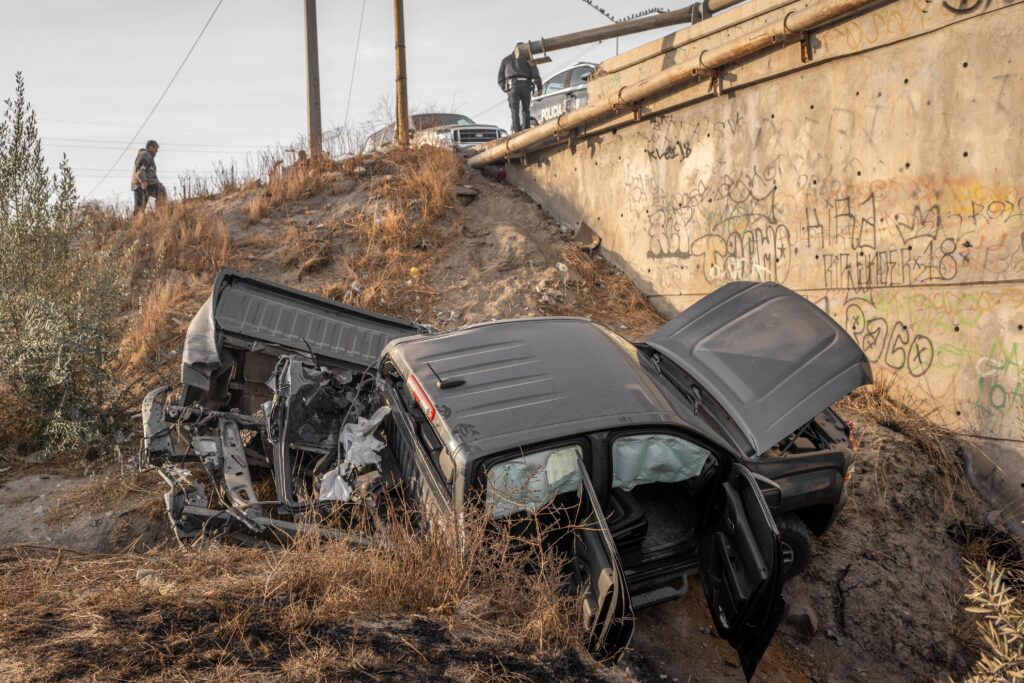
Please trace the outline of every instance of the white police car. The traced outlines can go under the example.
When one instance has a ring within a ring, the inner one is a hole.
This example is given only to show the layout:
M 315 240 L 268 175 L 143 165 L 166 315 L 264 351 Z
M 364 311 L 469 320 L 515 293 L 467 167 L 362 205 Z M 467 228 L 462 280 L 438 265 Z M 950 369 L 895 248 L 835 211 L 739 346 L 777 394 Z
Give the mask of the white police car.
M 579 62 L 546 80 L 543 85 L 542 94 L 531 101 L 530 112 L 532 126 L 555 118 L 587 104 L 587 81 L 598 65 L 593 63 Z

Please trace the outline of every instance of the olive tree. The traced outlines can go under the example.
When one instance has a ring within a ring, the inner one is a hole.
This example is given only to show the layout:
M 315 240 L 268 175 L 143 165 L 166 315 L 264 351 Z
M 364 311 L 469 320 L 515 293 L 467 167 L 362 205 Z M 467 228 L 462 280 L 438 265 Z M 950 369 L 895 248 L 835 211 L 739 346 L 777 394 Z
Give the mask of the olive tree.
M 26 99 L 24 78 L 16 74 L 14 97 L 3 102 L 6 106 L 0 125 L 0 448 L 13 445 L 22 453 L 51 453 L 59 451 L 102 451 L 112 425 L 114 385 L 109 371 L 119 337 L 117 321 L 126 299 L 125 280 L 108 256 L 86 240 L 76 215 L 77 196 L 74 177 L 66 156 L 52 173 L 44 158 L 35 113 Z

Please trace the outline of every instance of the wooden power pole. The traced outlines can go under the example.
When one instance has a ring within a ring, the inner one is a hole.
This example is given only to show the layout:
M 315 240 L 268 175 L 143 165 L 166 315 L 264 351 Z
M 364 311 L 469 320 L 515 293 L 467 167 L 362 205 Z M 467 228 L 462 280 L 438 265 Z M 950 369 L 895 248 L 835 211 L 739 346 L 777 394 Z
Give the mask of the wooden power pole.
M 305 0 L 306 47 L 307 69 L 307 100 L 309 153 L 311 158 L 319 156 L 322 152 L 322 136 L 320 90 L 318 58 L 317 23 L 316 12 L 316 0 Z
M 409 143 L 409 118 L 406 71 L 404 16 L 403 0 L 394 0 L 395 29 L 396 69 L 396 136 L 399 144 L 406 147 Z

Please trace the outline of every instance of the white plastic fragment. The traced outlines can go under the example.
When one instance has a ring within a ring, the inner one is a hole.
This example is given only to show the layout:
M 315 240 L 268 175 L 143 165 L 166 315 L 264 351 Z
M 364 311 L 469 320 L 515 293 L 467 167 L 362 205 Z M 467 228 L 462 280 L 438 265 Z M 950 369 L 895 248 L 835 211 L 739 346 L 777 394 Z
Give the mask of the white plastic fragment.
M 344 478 L 341 471 L 344 464 L 339 464 L 338 466 L 328 471 L 325 475 L 320 485 L 319 498 L 322 501 L 333 500 L 341 502 L 346 502 L 351 498 L 352 488 Z
M 356 423 L 348 423 L 343 427 L 340 438 L 344 459 L 355 467 L 380 464 L 380 458 L 378 454 L 385 444 L 373 436 L 373 434 L 390 410 L 390 406 L 382 406 L 368 418 L 360 417 Z
M 353 491 L 349 478 L 355 468 L 371 465 L 379 465 L 380 461 L 379 451 L 386 445 L 372 435 L 389 412 L 391 407 L 382 406 L 368 418 L 361 417 L 354 423 L 348 423 L 343 427 L 340 437 L 343 461 L 326 473 L 320 485 L 319 500 L 345 502 L 350 499 Z

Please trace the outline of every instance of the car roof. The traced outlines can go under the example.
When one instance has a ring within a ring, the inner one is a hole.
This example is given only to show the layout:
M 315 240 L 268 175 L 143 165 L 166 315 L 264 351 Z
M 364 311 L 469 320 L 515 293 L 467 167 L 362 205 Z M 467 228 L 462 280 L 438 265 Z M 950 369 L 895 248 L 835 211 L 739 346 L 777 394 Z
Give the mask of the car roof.
M 584 62 L 577 62 L 565 67 L 555 72 L 550 76 L 544 80 L 546 81 L 580 67 L 588 67 L 595 70 L 598 66 L 598 63 Z
M 434 336 L 401 338 L 391 342 L 383 352 L 405 378 L 413 374 L 437 409 L 432 425 L 453 456 L 461 455 L 467 462 L 499 452 L 594 431 L 640 425 L 674 425 L 713 435 L 716 430 L 686 409 L 679 396 L 642 365 L 636 346 L 586 318 L 536 317 L 486 323 Z
M 414 114 L 410 117 L 414 123 L 419 120 L 426 119 L 449 117 L 455 117 L 467 120 L 471 123 L 474 121 L 468 116 L 460 114 L 447 112 L 430 112 L 428 113 L 422 113 Z M 449 125 L 447 124 L 437 124 L 440 125 Z

